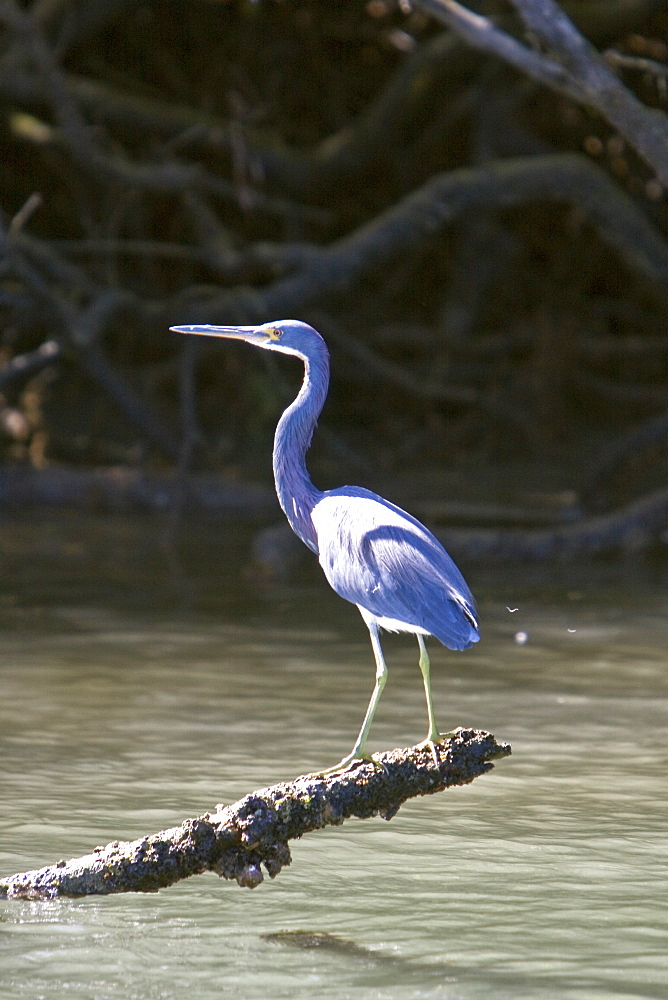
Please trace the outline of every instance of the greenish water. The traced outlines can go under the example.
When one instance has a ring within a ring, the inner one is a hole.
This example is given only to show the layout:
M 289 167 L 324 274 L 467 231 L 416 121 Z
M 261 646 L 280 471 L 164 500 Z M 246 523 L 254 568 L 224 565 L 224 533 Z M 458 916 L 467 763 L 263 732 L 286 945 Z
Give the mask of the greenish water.
M 480 605 L 484 641 L 463 655 L 432 645 L 434 690 L 440 726 L 474 725 L 513 743 L 513 756 L 468 787 L 408 803 L 389 824 L 378 818 L 318 832 L 293 845 L 293 865 L 251 892 L 206 874 L 154 895 L 32 903 L 0 903 L 0 996 L 5 1000 L 72 997 L 156 1000 L 283 997 L 508 1000 L 666 997 L 668 993 L 667 777 L 668 687 L 665 568 L 620 565 L 560 568 L 558 578 L 520 568 L 465 568 Z M 288 587 L 262 588 L 241 569 L 249 539 L 239 532 L 226 541 L 219 526 L 204 522 L 167 544 L 165 526 L 153 518 L 61 517 L 5 520 L 0 539 L 0 872 L 9 873 L 87 852 L 96 845 L 165 828 L 261 786 L 333 762 L 352 746 L 373 682 L 373 663 L 363 622 L 313 574 Z M 411 637 L 385 638 L 390 674 L 371 739 L 375 749 L 413 743 L 424 736 L 426 721 L 415 647 Z

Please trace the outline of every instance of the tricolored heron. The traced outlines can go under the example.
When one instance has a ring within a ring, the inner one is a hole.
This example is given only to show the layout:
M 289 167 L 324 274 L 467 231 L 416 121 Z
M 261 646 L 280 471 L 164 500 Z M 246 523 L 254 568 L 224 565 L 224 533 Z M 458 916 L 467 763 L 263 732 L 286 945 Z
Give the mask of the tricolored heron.
M 388 675 L 378 630 L 414 632 L 420 648 L 419 662 L 426 697 L 429 727 L 425 745 L 430 745 L 435 756 L 434 744 L 441 738 L 435 719 L 430 682 L 430 664 L 424 637 L 430 634 L 451 650 L 465 650 L 479 639 L 474 600 L 460 571 L 434 535 L 411 515 L 369 490 L 351 485 L 322 492 L 313 485 L 304 462 L 317 420 L 325 402 L 329 383 L 329 353 L 320 333 L 307 324 L 293 319 L 256 326 L 225 326 L 199 325 L 171 327 L 177 332 L 243 340 L 261 348 L 297 356 L 304 363 L 304 381 L 296 398 L 281 416 L 275 432 L 273 467 L 278 500 L 294 532 L 318 557 L 329 584 L 342 597 L 357 606 L 369 630 L 376 666 L 375 685 L 359 735 L 350 754 L 331 770 L 342 769 L 358 759 L 370 760 L 366 745 L 374 714 Z

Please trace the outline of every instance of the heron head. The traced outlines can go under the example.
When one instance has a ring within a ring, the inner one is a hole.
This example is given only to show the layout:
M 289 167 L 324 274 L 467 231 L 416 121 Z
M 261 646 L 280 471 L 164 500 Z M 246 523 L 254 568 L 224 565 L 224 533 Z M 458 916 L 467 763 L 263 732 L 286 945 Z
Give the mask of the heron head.
M 236 326 L 190 325 L 169 327 L 173 331 L 182 333 L 243 340 L 262 348 L 300 356 L 309 355 L 309 343 L 322 340 L 317 331 L 307 324 L 297 320 L 282 320 L 255 326 Z

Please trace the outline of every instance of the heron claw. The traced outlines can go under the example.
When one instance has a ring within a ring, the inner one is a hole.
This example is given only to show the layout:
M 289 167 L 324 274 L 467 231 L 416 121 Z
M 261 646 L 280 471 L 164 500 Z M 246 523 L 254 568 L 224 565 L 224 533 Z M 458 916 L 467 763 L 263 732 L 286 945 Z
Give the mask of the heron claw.
M 317 772 L 313 772 L 312 776 L 319 777 L 323 777 L 338 772 L 343 772 L 352 768 L 353 765 L 358 765 L 366 763 L 371 763 L 383 769 L 386 775 L 390 773 L 383 762 L 378 760 L 372 755 L 365 753 L 355 753 L 353 752 L 344 758 L 335 765 Z
M 422 743 L 418 745 L 421 748 L 429 748 L 431 752 L 436 768 L 440 770 L 441 760 L 436 748 L 436 744 L 448 739 L 453 738 L 457 735 L 457 732 L 449 732 L 447 733 L 437 733 L 433 735 L 430 734 Z
M 431 752 L 434 763 L 437 770 L 440 770 L 440 763 L 441 763 L 436 747 L 436 742 L 432 739 L 428 739 L 419 745 L 420 748 L 429 748 Z

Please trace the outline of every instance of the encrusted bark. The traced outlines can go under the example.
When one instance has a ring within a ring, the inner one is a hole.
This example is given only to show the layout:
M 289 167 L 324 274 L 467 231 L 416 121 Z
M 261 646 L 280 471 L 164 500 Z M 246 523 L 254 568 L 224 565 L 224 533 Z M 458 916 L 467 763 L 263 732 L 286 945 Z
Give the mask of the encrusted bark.
M 430 747 L 420 746 L 377 754 L 375 763 L 367 762 L 333 774 L 309 774 L 256 791 L 228 806 L 218 805 L 212 813 L 184 820 L 181 825 L 129 842 L 116 841 L 85 856 L 0 879 L 0 898 L 36 899 L 132 892 L 151 892 L 207 870 L 252 889 L 264 880 L 263 868 L 273 879 L 291 860 L 288 841 L 328 825 L 338 825 L 351 816 L 364 819 L 378 814 L 389 821 L 408 798 L 439 792 L 450 786 L 465 784 L 493 768 L 492 761 L 511 754 L 511 747 L 483 731 L 461 728 L 437 745 L 438 770 Z

